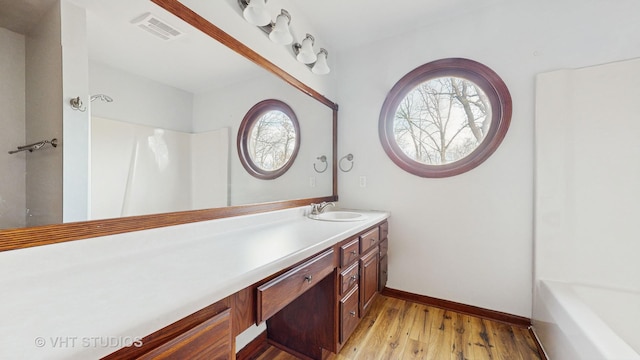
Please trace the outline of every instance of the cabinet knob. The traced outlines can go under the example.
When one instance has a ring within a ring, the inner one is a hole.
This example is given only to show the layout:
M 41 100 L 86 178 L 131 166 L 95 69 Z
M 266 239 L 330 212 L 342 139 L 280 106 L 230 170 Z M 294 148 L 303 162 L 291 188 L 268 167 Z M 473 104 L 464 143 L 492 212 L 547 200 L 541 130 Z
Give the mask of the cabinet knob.
M 357 251 L 356 250 L 352 250 L 351 253 L 353 255 L 357 255 Z
M 356 315 L 356 312 L 354 311 L 350 311 L 349 314 L 353 317 L 357 316 Z
M 305 280 L 308 282 L 306 283 L 310 283 L 312 279 L 312 275 L 308 275 L 304 277 L 304 281 Z
M 353 281 L 357 280 L 357 275 L 352 275 L 350 279 Z

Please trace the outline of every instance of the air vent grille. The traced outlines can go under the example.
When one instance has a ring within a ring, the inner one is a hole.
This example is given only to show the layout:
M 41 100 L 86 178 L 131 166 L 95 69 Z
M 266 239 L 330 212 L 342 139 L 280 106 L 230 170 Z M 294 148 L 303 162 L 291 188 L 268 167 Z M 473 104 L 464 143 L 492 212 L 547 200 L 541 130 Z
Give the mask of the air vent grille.
M 152 14 L 147 12 L 135 18 L 131 23 L 144 30 L 154 35 L 159 38 L 167 41 L 172 40 L 179 37 L 183 35 L 183 33 L 167 23 L 156 16 Z

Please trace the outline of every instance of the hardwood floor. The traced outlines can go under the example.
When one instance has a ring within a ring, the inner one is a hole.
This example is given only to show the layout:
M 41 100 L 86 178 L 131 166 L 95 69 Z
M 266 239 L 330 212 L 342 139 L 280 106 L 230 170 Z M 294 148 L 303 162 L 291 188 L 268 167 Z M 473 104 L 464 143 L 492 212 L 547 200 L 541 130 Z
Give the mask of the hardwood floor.
M 369 312 L 363 319 L 340 353 L 328 357 L 334 360 L 359 359 L 426 359 L 477 360 L 481 359 L 502 360 L 518 360 L 541 359 L 535 342 L 527 329 L 398 299 L 378 295 Z M 255 359 L 266 360 L 290 360 L 298 358 L 271 346 Z

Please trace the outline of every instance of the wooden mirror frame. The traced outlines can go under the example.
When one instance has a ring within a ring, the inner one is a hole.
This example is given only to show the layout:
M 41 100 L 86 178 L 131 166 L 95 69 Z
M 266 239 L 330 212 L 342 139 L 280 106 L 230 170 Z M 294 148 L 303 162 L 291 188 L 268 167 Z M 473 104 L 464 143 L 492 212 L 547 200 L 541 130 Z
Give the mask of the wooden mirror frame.
M 280 201 L 247 205 L 232 206 L 228 207 L 116 218 L 22 228 L 0 230 L 0 251 L 5 251 L 51 244 L 142 230 L 238 216 L 298 207 L 325 201 L 337 201 L 337 133 L 338 105 L 275 65 L 259 54 L 176 0 L 150 0 L 158 5 L 229 48 L 279 77 L 289 84 L 322 103 L 333 110 L 333 191 L 331 196 Z

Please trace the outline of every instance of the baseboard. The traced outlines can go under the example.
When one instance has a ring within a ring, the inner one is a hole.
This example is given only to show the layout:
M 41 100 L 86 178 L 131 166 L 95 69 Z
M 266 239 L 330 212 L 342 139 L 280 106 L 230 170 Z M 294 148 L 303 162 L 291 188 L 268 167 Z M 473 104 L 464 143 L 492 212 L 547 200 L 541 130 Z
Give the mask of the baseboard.
M 249 343 L 242 349 L 236 354 L 236 360 L 249 360 L 257 358 L 261 354 L 268 348 L 267 332 L 265 331 L 258 336 Z
M 504 323 L 515 326 L 526 328 L 531 327 L 531 320 L 528 318 L 497 311 L 464 304 L 455 302 L 407 292 L 385 287 L 381 293 L 382 295 L 440 308 L 483 318 Z

